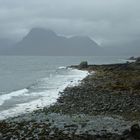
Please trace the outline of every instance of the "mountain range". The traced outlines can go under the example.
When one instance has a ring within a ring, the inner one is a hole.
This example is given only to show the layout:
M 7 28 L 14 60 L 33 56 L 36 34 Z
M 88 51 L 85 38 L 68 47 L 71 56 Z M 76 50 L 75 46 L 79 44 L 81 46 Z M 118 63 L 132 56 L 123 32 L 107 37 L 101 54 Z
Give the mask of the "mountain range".
M 34 28 L 29 31 L 27 35 L 22 38 L 23 39 L 18 42 L 14 42 L 8 39 L 0 39 L 0 55 L 36 55 L 57 56 L 87 56 L 112 55 L 112 56 L 116 55 L 122 55 L 139 56 L 140 48 L 140 39 L 131 40 L 123 43 L 121 42 L 107 46 L 103 46 L 103 47 L 99 45 L 93 40 L 90 37 L 86 36 L 76 36 L 68 37 L 57 35 L 54 31 L 41 28 Z
M 80 56 L 87 55 L 97 55 L 101 52 L 102 48 L 94 41 L 89 37 L 87 36 L 74 36 L 69 38 L 62 36 L 57 35 L 56 33 L 51 30 L 48 30 L 40 28 L 34 28 L 30 30 L 30 31 L 22 40 L 14 44 L 9 50 L 9 48 L 3 53 L 6 53 L 12 55 L 38 55 L 63 56 L 69 56 L 82 55 Z

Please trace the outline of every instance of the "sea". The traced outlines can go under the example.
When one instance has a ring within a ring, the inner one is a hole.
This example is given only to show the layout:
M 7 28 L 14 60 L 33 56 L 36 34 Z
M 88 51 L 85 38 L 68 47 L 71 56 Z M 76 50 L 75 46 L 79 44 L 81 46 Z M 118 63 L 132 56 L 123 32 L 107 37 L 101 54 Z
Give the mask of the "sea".
M 89 64 L 103 64 L 122 63 L 126 62 L 127 57 L 101 56 L 63 56 L 0 56 L 0 120 L 20 115 L 24 113 L 28 113 L 42 108 L 44 107 L 48 107 L 56 102 L 60 95 L 66 87 L 78 85 L 82 79 L 86 77 L 89 73 L 87 71 L 83 71 L 75 69 L 69 68 L 67 66 L 79 64 L 81 61 L 88 61 Z

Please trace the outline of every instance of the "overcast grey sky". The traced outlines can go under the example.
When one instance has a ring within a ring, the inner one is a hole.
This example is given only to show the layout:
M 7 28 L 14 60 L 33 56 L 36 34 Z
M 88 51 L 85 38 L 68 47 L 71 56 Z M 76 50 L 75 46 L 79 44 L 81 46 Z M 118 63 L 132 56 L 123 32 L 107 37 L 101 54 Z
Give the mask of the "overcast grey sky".
M 88 35 L 95 39 L 99 43 L 105 44 L 112 43 L 134 39 L 140 37 L 140 0 L 0 0 L 0 38 L 6 37 L 16 39 L 21 39 L 25 35 L 26 35 L 29 30 L 34 27 L 42 27 L 51 29 L 60 34 L 69 36 L 74 35 Z

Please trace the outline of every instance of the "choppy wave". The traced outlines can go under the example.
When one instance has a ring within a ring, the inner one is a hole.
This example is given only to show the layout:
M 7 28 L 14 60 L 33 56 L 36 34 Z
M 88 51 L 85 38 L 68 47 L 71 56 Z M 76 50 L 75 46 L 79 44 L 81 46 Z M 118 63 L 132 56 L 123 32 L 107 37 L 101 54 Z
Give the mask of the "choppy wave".
M 59 74 L 49 76 L 49 77 L 44 78 L 39 81 L 36 86 L 34 84 L 34 88 L 23 89 L 9 93 L 10 94 L 1 95 L 0 98 L 0 106 L 4 105 L 6 101 L 11 100 L 18 97 L 18 103 L 15 102 L 14 106 L 13 108 L 13 104 L 11 108 L 8 108 L 10 109 L 0 111 L 0 118 L 1 120 L 6 118 L 16 116 L 22 114 L 22 113 L 31 112 L 34 110 L 48 106 L 56 102 L 58 97 L 60 96 L 59 92 L 62 92 L 67 86 L 71 86 L 78 85 L 82 79 L 88 75 L 88 72 L 86 71 L 82 71 L 74 69 L 67 69 L 65 73 L 65 74 L 60 72 Z M 58 69 L 64 69 L 66 68 L 62 67 Z M 24 99 L 24 102 L 20 102 L 20 100 L 22 100 Z M 27 98 L 28 100 L 27 102 L 25 101 Z M 31 100 L 28 99 L 30 99 L 31 97 Z
M 20 89 L 22 90 L 15 91 L 8 94 L 1 95 L 0 98 L 0 105 L 1 105 L 7 100 L 9 100 L 13 97 L 23 95 L 27 93 L 28 91 L 28 89 Z

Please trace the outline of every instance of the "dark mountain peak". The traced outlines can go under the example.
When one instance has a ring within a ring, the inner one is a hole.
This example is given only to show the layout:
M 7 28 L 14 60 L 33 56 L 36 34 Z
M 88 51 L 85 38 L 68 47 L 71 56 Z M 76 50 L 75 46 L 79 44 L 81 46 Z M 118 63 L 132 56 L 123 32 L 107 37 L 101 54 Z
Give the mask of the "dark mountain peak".
M 49 29 L 39 28 L 32 28 L 28 34 L 27 36 L 38 37 L 53 37 L 57 36 L 55 32 Z
M 72 55 L 83 55 L 87 56 L 88 55 L 92 55 L 96 54 L 100 52 L 100 48 L 99 45 L 87 36 L 76 36 L 69 38 L 65 38 L 67 37 L 57 35 L 56 33 L 51 30 L 49 30 L 41 28 L 34 28 L 30 30 L 30 31 L 22 40 L 15 45 L 15 49 L 13 49 L 13 51 L 15 54 L 32 55 Z

